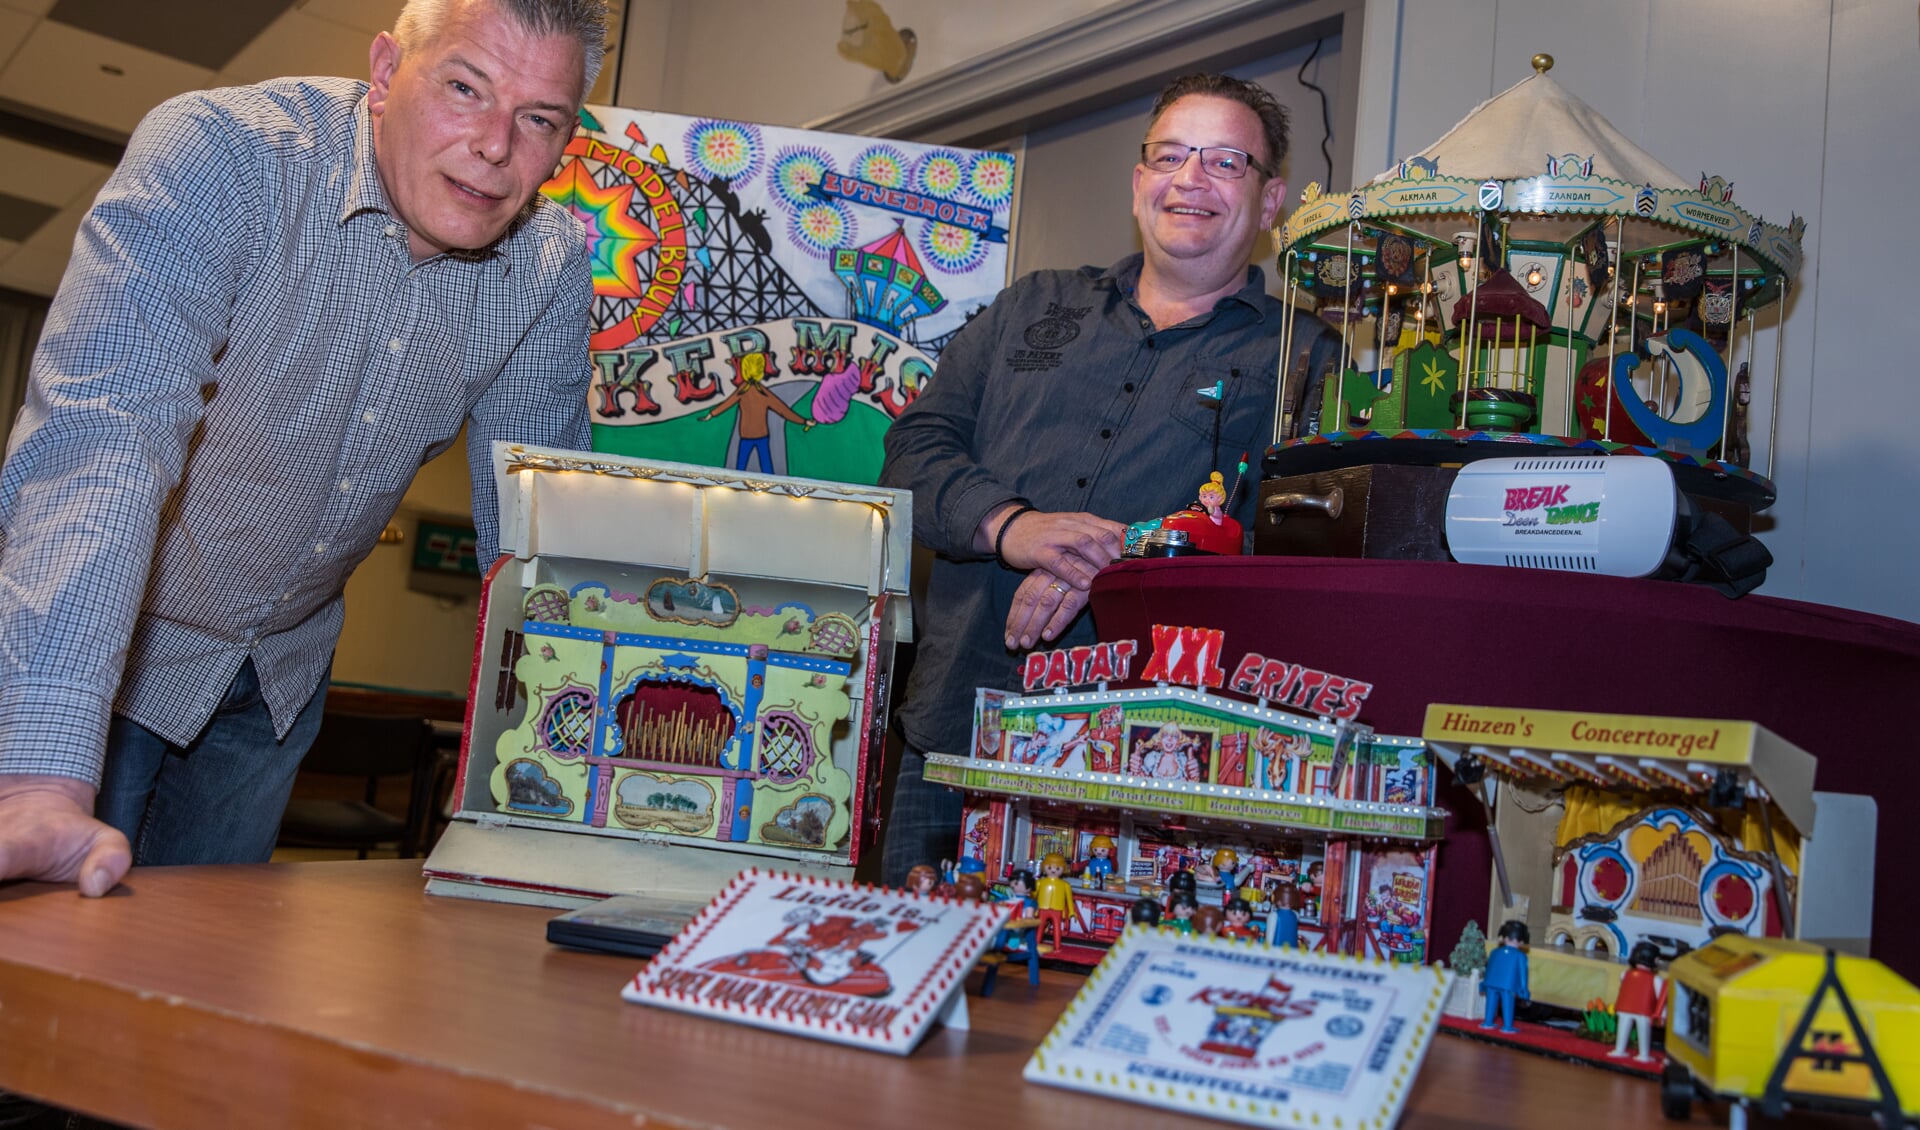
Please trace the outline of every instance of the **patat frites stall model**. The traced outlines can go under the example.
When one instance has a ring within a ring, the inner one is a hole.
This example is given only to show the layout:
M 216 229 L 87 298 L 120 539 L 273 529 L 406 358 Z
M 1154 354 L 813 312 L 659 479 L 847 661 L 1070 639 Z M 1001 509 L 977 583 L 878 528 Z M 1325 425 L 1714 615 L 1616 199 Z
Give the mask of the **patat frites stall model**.
M 847 878 L 871 823 L 893 641 L 908 629 L 909 500 L 905 492 L 503 444 L 496 450 L 504 553 L 486 577 L 455 822 L 428 861 L 429 890 L 560 904 L 621 892 L 710 895 L 756 855 Z
M 968 756 L 929 754 L 926 779 L 968 791 L 957 867 L 1002 884 L 1018 872 L 1061 870 L 1071 898 L 1043 898 L 1063 911 L 1062 939 L 1043 951 L 1062 960 L 1092 965 L 1120 934 L 1139 899 L 1165 900 L 1176 874 L 1192 878 L 1199 902 L 1220 907 L 1239 897 L 1255 911 L 1248 929 L 1267 939 L 1297 922 L 1300 945 L 1414 963 L 1426 960 L 1433 853 L 1446 814 L 1434 807 L 1431 757 L 1418 739 L 1379 735 L 1356 720 L 1372 684 L 1253 653 L 1223 667 L 1219 629 L 1155 626 L 1150 650 L 1129 639 L 1028 655 L 1022 695 L 984 689 L 977 693 L 974 746 Z M 1138 666 L 1147 686 L 1114 690 Z

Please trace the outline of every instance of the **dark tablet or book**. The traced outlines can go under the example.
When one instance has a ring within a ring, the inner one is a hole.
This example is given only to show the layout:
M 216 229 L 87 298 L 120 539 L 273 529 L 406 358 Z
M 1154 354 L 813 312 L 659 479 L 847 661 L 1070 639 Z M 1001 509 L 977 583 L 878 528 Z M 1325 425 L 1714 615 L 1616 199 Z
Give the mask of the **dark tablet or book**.
M 615 896 L 552 918 L 547 925 L 547 940 L 556 945 L 651 958 L 701 910 L 705 903 L 655 895 L 628 894 Z

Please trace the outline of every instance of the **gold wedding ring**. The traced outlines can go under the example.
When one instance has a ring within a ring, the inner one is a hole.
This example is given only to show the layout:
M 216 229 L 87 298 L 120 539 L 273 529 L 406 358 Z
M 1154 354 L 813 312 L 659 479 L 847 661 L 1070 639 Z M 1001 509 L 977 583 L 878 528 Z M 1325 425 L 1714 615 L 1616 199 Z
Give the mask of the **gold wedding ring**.
M 1070 587 L 1057 580 L 1050 583 L 1050 587 L 1058 591 L 1063 597 L 1070 593 Z

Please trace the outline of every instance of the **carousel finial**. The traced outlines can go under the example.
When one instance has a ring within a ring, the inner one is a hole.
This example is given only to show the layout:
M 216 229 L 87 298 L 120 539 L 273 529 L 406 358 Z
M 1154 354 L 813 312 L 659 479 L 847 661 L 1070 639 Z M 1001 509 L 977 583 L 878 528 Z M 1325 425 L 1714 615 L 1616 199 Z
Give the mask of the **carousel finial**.
M 1533 55 L 1530 62 L 1536 74 L 1544 74 L 1551 70 L 1555 61 L 1552 55 L 1544 53 Z

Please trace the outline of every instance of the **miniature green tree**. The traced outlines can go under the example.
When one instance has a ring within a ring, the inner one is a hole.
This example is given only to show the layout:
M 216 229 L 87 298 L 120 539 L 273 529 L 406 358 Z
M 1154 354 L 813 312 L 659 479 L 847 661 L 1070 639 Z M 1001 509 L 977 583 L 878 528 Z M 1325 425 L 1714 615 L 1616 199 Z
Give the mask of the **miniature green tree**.
M 1459 976 L 1467 976 L 1484 970 L 1487 958 L 1485 937 L 1476 920 L 1470 920 L 1463 930 L 1459 940 L 1449 956 L 1449 967 Z

